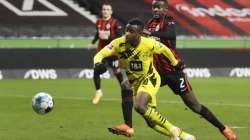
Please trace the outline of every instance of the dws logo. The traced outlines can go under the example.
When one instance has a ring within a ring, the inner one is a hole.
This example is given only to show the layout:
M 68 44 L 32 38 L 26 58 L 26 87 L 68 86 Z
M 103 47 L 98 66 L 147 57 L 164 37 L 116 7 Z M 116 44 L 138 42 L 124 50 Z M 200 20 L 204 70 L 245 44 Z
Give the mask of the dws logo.
M 3 75 L 1 70 L 0 72 L 0 80 L 4 79 L 3 78 Z
M 83 69 L 83 70 L 79 72 L 78 77 L 78 78 L 82 79 L 80 78 L 92 79 L 94 75 L 94 70 L 92 69 Z M 103 79 L 110 79 L 111 77 L 111 75 L 109 71 L 107 71 L 99 76 Z
M 184 69 L 184 71 L 187 75 L 188 77 L 193 78 L 210 78 L 211 76 L 210 70 L 207 68 L 188 68 Z
M 250 68 L 233 68 L 230 72 L 229 76 L 232 77 L 250 77 Z
M 30 70 L 29 70 L 25 73 L 24 78 L 25 79 L 36 79 L 34 80 L 39 79 L 57 79 L 58 76 L 57 75 L 56 70 L 52 69 L 32 69 Z
M 23 8 L 19 9 L 8 1 L 9 0 L 0 0 L 0 4 L 4 5 L 7 8 L 16 14 L 20 16 L 67 16 L 67 13 L 66 13 L 62 10 L 57 7 L 47 0 L 23 0 L 22 7 Z M 36 1 L 38 2 L 48 9 L 47 11 L 41 10 L 36 10 L 34 9 L 34 5 Z

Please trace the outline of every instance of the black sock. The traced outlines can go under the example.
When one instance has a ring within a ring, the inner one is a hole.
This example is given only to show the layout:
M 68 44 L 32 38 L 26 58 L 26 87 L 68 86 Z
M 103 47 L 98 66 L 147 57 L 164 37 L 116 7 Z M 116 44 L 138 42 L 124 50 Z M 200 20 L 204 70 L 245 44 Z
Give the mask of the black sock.
M 124 121 L 126 124 L 132 128 L 132 118 L 133 102 L 133 95 L 132 90 L 122 90 L 122 109 Z
M 100 89 L 101 85 L 101 81 L 100 74 L 98 72 L 94 71 L 94 78 L 93 78 L 96 90 Z
M 214 125 L 216 127 L 222 132 L 225 128 L 225 127 L 213 114 L 209 109 L 202 105 L 202 108 L 200 113 L 202 116 L 203 117 L 208 121 Z

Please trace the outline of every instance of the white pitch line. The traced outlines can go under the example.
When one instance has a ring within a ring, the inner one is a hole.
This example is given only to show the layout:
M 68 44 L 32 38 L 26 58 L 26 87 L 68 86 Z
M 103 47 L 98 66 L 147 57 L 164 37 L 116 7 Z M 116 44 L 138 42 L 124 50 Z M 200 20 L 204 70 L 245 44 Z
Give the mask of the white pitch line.
M 221 103 L 207 102 L 203 102 L 203 104 L 218 106 L 226 106 L 239 107 L 250 108 L 250 104 L 236 104 L 230 103 L 232 104 L 226 103 Z M 91 98 L 81 97 L 55 97 L 53 98 L 59 99 L 63 99 L 78 100 L 91 101 Z M 158 103 L 173 104 L 183 104 L 183 102 L 181 101 L 173 101 L 162 100 L 158 101 Z M 121 98 L 105 98 L 105 97 L 101 100 L 104 101 L 112 101 L 116 102 L 121 101 Z M 0 97 L 10 97 L 25 98 L 29 98 L 28 96 L 18 95 L 6 95 L 8 96 L 4 95 L 5 96 L 0 95 Z
M 232 126 L 229 128 L 236 129 L 245 129 L 249 127 L 241 126 Z

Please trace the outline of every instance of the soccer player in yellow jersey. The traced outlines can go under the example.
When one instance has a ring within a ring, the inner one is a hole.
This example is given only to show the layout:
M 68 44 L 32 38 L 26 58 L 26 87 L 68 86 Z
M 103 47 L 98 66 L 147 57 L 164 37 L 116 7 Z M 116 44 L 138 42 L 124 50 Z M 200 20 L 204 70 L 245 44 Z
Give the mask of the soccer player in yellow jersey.
M 138 19 L 131 19 L 126 26 L 125 35 L 119 38 L 115 39 L 108 45 L 95 55 L 94 60 L 94 65 L 97 70 L 102 71 L 103 67 L 102 60 L 107 57 L 114 55 L 118 56 L 126 72 L 129 82 L 131 85 L 135 98 L 134 102 L 135 106 L 135 110 L 145 119 L 149 127 L 164 135 L 169 136 L 173 140 L 195 140 L 195 137 L 183 131 L 171 123 L 162 115 L 156 110 L 156 95 L 160 86 L 161 82 L 160 77 L 158 73 L 155 69 L 153 65 L 153 53 L 163 54 L 170 60 L 172 65 L 178 69 L 180 67 L 181 63 L 177 61 L 171 51 L 161 43 L 153 39 L 143 37 L 141 34 L 144 27 L 144 23 Z M 133 135 L 133 132 L 127 131 L 128 135 L 129 136 Z

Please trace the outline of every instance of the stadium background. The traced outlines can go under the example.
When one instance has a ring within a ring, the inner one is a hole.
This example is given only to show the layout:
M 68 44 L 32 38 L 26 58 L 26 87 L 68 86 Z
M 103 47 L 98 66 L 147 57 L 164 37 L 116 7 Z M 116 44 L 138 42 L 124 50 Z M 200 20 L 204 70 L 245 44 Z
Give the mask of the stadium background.
M 2 112 L 0 116 L 0 139 L 17 140 L 42 139 L 46 138 L 55 140 L 60 139 L 92 140 L 111 139 L 125 139 L 109 135 L 105 129 L 122 121 L 119 105 L 120 100 L 118 84 L 113 79 L 109 79 L 112 73 L 107 72 L 102 77 L 110 80 L 105 80 L 103 87 L 106 94 L 102 104 L 97 107 L 92 105 L 90 101 L 94 91 L 91 79 L 93 75 L 92 64 L 92 58 L 94 54 L 94 46 L 88 47 L 95 31 L 94 21 L 100 15 L 99 10 L 102 0 L 0 0 L 0 90 L 0 108 Z M 188 67 L 186 71 L 199 98 L 207 105 L 213 109 L 218 116 L 235 130 L 241 139 L 246 139 L 250 137 L 249 130 L 250 124 L 249 119 L 250 95 L 249 91 L 250 83 L 250 29 L 250 0 L 212 0 L 208 1 L 198 0 L 169 0 L 169 14 L 176 19 L 178 39 L 177 44 L 178 51 L 183 57 Z M 214 128 L 185 108 L 179 99 L 173 95 L 167 88 L 162 88 L 159 94 L 159 102 L 160 110 L 168 115 L 169 119 L 195 134 L 200 140 L 224 140 Z M 114 17 L 118 19 L 124 24 L 132 17 L 138 17 L 145 21 L 151 17 L 151 0 L 110 0 L 114 9 Z M 40 91 L 50 92 L 56 101 L 56 109 L 47 116 L 38 116 L 31 111 L 30 100 L 33 95 Z M 135 113 L 136 139 L 166 139 L 145 128 L 144 122 Z

